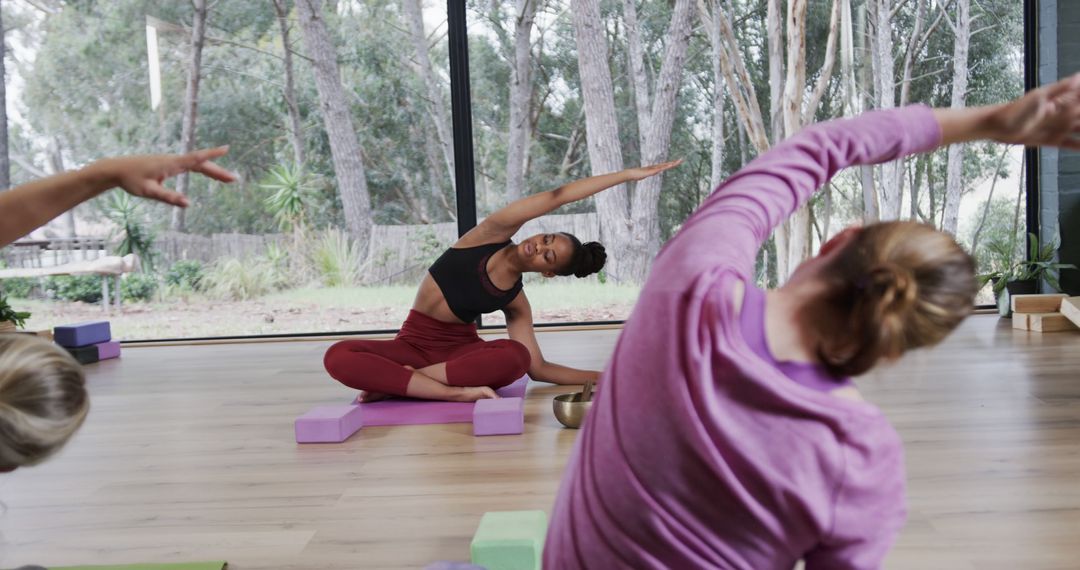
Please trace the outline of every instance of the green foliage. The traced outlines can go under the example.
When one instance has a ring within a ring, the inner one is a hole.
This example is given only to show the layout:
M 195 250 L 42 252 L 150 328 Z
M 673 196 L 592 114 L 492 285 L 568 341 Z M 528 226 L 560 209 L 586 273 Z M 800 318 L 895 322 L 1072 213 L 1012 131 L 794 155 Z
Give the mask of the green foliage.
M 326 287 L 337 287 L 357 285 L 361 280 L 364 261 L 363 248 L 343 232 L 335 229 L 325 231 L 312 246 L 311 255 L 311 260 L 315 273 Z
M 227 300 L 246 300 L 262 296 L 278 290 L 285 280 L 278 269 L 265 257 L 259 256 L 246 258 L 222 258 L 213 263 L 206 272 L 203 281 L 206 290 L 210 295 Z
M 1060 285 L 1058 276 L 1061 270 L 1068 269 L 1076 269 L 1076 265 L 1059 263 L 1054 261 L 1059 245 L 1056 240 L 1040 245 L 1037 236 L 1029 234 L 1029 245 L 1028 258 L 1009 265 L 1003 269 L 979 275 L 980 287 L 992 281 L 994 296 L 999 296 L 1009 282 L 1036 279 L 1042 279 L 1056 291 L 1060 291 Z M 1006 259 L 1011 260 L 1011 245 L 1006 244 L 999 240 L 995 240 L 987 246 L 999 264 Z
M 26 319 L 30 318 L 31 314 L 28 312 L 15 311 L 10 305 L 5 294 L 0 291 L 0 322 L 10 321 L 18 328 L 24 327 Z
M 164 276 L 164 280 L 165 284 L 185 291 L 196 291 L 201 290 L 203 284 L 204 274 L 204 268 L 202 263 L 196 260 L 179 260 L 172 265 L 167 271 Z
M 35 278 L 7 278 L 0 281 L 0 291 L 8 295 L 12 298 L 27 299 L 32 297 L 32 293 L 38 286 L 38 280 Z
M 123 298 L 130 301 L 147 301 L 151 299 L 158 288 L 158 281 L 153 275 L 140 273 L 133 273 L 125 276 L 120 283 L 121 293 Z
M 147 269 L 153 270 L 157 254 L 153 247 L 154 243 L 154 236 L 142 216 L 140 202 L 127 193 L 118 191 L 109 193 L 101 206 L 104 216 L 119 227 L 119 240 L 116 246 L 116 253 L 121 256 L 132 254 L 137 254 Z
M 46 290 L 50 297 L 65 301 L 79 301 L 87 303 L 96 303 L 102 300 L 102 277 L 98 275 L 59 275 L 48 278 L 46 286 Z
M 426 267 L 431 265 L 450 245 L 440 240 L 434 231 L 430 229 L 425 229 L 417 238 L 420 242 L 419 250 L 414 259 L 415 264 Z
M 305 225 L 306 219 L 305 208 L 311 199 L 310 194 L 315 190 L 300 166 L 278 165 L 271 169 L 260 186 L 264 189 L 273 192 L 265 200 L 265 204 L 282 230 L 289 230 L 297 226 Z

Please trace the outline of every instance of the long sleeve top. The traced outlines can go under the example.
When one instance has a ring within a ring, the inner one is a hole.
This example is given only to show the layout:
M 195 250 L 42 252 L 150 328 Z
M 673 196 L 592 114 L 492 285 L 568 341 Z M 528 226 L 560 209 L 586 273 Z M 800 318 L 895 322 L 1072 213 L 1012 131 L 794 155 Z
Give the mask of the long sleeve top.
M 906 519 L 903 449 L 899 437 L 878 408 L 866 402 L 839 398 L 791 380 L 775 365 L 749 349 L 740 326 L 734 287 L 752 284 L 756 253 L 772 231 L 843 167 L 879 163 L 935 148 L 941 142 L 940 128 L 930 109 L 917 105 L 813 125 L 755 159 L 716 189 L 659 253 L 633 313 L 626 323 L 566 469 L 552 515 L 544 552 L 544 566 L 552 569 L 673 568 L 790 569 L 802 558 L 808 570 L 878 568 Z

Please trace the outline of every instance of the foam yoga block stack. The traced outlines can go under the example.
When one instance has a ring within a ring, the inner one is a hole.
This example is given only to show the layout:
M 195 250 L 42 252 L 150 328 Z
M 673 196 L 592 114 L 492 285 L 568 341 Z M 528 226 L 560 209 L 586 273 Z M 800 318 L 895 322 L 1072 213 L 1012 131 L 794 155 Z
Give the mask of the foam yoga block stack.
M 524 433 L 524 400 L 518 396 L 511 398 L 487 399 L 476 402 L 473 412 L 473 420 L 474 435 L 479 436 L 516 434 Z
M 339 405 L 337 406 L 323 406 L 315 408 L 302 416 L 295 421 L 295 435 L 297 443 L 341 443 L 362 427 L 360 406 L 351 405 Z
M 542 554 L 547 528 L 547 518 L 544 511 L 506 511 L 485 513 L 471 542 L 471 563 L 486 567 L 489 570 L 541 570 Z
M 53 332 L 54 341 L 61 346 L 66 348 L 81 364 L 90 364 L 102 360 L 120 357 L 120 343 L 111 340 L 111 324 L 107 321 L 93 321 L 56 327 Z

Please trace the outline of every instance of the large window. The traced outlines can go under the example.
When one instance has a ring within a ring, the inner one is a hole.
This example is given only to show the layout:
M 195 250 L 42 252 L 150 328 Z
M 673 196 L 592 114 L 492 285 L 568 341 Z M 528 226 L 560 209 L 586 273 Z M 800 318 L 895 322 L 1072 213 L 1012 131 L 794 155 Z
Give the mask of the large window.
M 142 267 L 104 284 L 124 302 L 109 309 L 118 338 L 139 339 L 348 331 L 397 328 L 429 263 L 455 239 L 462 211 L 483 217 L 513 199 L 616 168 L 683 157 L 686 163 L 657 180 L 608 192 L 619 197 L 574 204 L 520 232 L 565 231 L 606 244 L 610 261 L 602 273 L 585 279 L 528 277 L 525 286 L 539 323 L 626 319 L 654 254 L 717 183 L 758 154 L 808 123 L 911 102 L 975 105 L 1003 101 L 1023 91 L 1023 5 L 1012 0 L 845 0 L 806 3 L 807 13 L 788 18 L 786 1 L 519 0 L 466 2 L 473 162 L 459 166 L 454 155 L 454 125 L 471 117 L 452 116 L 447 4 L 438 0 L 342 0 L 325 2 L 315 25 L 292 1 L 213 3 L 201 27 L 191 2 L 114 1 L 68 3 L 4 2 L 10 146 L 16 183 L 108 155 L 180 150 L 188 122 L 197 147 L 231 144 L 223 164 L 241 174 L 239 183 L 227 186 L 192 177 L 188 191 L 194 204 L 182 219 L 169 210 L 111 193 L 50 224 L 2 254 L 8 268 L 36 268 L 42 273 L 96 257 L 135 253 Z M 1026 222 L 1021 150 L 972 144 L 890 166 L 844 172 L 758 254 L 759 283 L 773 286 L 829 237 L 850 223 L 880 219 L 916 219 L 954 233 L 974 251 L 983 272 L 997 269 L 1024 255 Z M 59 275 L 0 280 L 16 306 L 32 311 L 31 329 L 102 316 L 103 277 Z M 454 172 L 462 166 L 475 174 L 475 203 L 457 204 Z M 194 99 L 187 87 L 192 72 L 201 79 Z M 497 314 L 484 317 L 485 326 L 503 322 Z
M 192 108 L 195 147 L 232 145 L 222 164 L 240 174 L 237 184 L 224 185 L 193 176 L 187 191 L 193 204 L 180 219 L 174 211 L 114 192 L 85 205 L 4 252 L 7 265 L 63 272 L 66 264 L 132 252 L 141 259 L 141 269 L 106 283 L 112 299 L 118 282 L 123 306 L 108 309 L 116 336 L 125 339 L 196 337 L 397 328 L 426 266 L 456 235 L 445 6 L 419 1 L 327 2 L 314 24 L 293 1 L 211 2 L 201 26 L 192 2 L 121 1 L 50 3 L 59 9 L 47 12 L 28 2 L 3 2 L 10 43 L 16 46 L 9 61 L 9 106 L 14 110 L 11 146 L 17 182 L 114 154 L 179 151 Z M 102 317 L 102 276 L 52 276 L 0 281 L 5 290 L 33 313 L 30 328 Z M 200 79 L 194 98 L 187 84 L 193 73 Z M 331 67 L 319 78 L 316 64 Z

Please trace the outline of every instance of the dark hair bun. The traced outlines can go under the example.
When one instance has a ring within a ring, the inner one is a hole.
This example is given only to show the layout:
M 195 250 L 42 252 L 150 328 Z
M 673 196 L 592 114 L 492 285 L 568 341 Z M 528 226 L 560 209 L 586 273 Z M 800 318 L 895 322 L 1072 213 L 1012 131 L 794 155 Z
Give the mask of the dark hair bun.
M 585 277 L 598 272 L 604 267 L 607 258 L 606 251 L 603 245 L 596 241 L 585 243 L 582 247 L 574 268 L 574 275 L 579 278 Z

